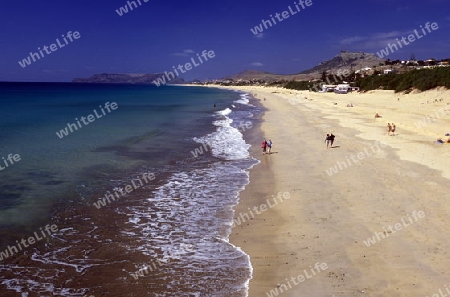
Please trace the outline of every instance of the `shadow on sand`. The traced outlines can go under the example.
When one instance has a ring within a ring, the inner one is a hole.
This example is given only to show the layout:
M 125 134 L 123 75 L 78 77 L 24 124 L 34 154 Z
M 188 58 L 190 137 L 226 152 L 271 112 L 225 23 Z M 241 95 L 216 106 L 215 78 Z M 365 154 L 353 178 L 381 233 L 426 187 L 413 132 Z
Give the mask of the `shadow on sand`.
M 265 155 L 277 154 L 279 152 L 272 152 L 268 153 L 263 154 Z

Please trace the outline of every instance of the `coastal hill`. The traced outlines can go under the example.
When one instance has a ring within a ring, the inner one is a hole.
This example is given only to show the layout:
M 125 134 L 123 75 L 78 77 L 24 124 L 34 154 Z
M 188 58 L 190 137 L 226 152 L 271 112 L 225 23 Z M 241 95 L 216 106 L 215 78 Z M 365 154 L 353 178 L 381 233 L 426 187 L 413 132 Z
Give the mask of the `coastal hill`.
M 88 78 L 76 78 L 71 81 L 77 83 L 99 83 L 122 84 L 151 84 L 155 80 L 165 75 L 164 73 L 150 74 L 122 74 L 106 73 L 101 74 L 96 74 Z M 170 80 L 170 84 L 182 84 L 186 82 L 181 78 L 175 78 Z
M 323 62 L 312 68 L 301 72 L 303 74 L 312 74 L 321 75 L 325 70 L 330 74 L 336 74 L 339 69 L 343 70 L 344 68 L 355 71 L 369 67 L 370 68 L 385 64 L 385 60 L 380 58 L 375 55 L 370 53 L 358 52 L 353 52 L 341 51 L 340 53 L 331 59 Z
M 222 80 L 243 81 L 262 81 L 266 82 L 285 81 L 306 81 L 320 78 L 323 72 L 330 74 L 337 74 L 345 69 L 353 72 L 361 69 L 370 68 L 385 64 L 385 60 L 380 58 L 375 55 L 370 53 L 341 51 L 341 52 L 331 59 L 320 63 L 311 69 L 305 70 L 297 74 L 281 75 L 283 74 L 275 74 L 267 72 L 254 70 L 247 70 L 237 74 L 226 77 Z
M 320 63 L 314 67 L 296 74 L 277 74 L 256 70 L 248 70 L 220 79 L 223 81 L 258 81 L 263 82 L 292 81 L 302 81 L 320 78 L 324 70 L 329 74 L 335 74 L 340 70 L 349 69 L 358 70 L 367 67 L 373 67 L 385 62 L 384 60 L 379 58 L 373 54 L 361 52 L 352 52 L 342 51 L 331 59 Z M 75 78 L 71 82 L 80 83 L 111 83 L 134 84 L 150 84 L 159 77 L 165 76 L 163 73 L 149 74 L 124 74 L 105 73 L 101 74 L 96 74 L 88 78 Z M 186 82 L 181 78 L 176 78 L 170 81 L 170 84 L 181 84 Z

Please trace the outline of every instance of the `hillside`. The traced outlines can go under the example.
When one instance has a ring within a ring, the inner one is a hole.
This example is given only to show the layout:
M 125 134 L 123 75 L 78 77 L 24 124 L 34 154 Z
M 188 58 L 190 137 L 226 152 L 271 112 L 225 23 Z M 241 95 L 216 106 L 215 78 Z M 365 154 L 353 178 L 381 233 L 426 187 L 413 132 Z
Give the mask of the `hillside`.
M 399 74 L 375 75 L 356 79 L 356 85 L 363 91 L 378 89 L 391 90 L 395 90 L 395 92 L 409 92 L 415 89 L 417 90 L 424 91 L 439 87 L 444 87 L 450 90 L 450 67 L 435 67 L 437 68 L 423 69 L 416 69 L 405 73 Z
M 336 74 L 344 70 L 354 71 L 369 67 L 378 66 L 385 63 L 385 60 L 381 59 L 373 54 L 361 52 L 353 52 L 341 51 L 340 53 L 331 59 L 320 63 L 316 66 L 310 69 L 300 72 L 302 73 L 285 75 L 281 74 L 275 74 L 263 71 L 253 70 L 248 70 L 223 78 L 223 80 L 242 81 L 257 81 L 269 83 L 279 81 L 306 81 L 320 78 L 325 70 L 329 75 Z
M 312 74 L 321 75 L 325 71 L 331 74 L 336 74 L 339 69 L 353 69 L 354 71 L 368 67 L 372 67 L 384 64 L 385 60 L 380 58 L 375 55 L 370 53 L 358 52 L 352 52 L 342 51 L 332 59 L 323 62 L 312 68 L 301 72 L 303 74 Z
M 226 77 L 223 79 L 236 81 L 240 80 L 259 81 L 270 82 L 286 80 L 307 80 L 315 78 L 315 75 L 307 74 L 294 74 L 290 75 L 276 74 L 271 73 L 257 70 L 246 70 L 237 74 Z

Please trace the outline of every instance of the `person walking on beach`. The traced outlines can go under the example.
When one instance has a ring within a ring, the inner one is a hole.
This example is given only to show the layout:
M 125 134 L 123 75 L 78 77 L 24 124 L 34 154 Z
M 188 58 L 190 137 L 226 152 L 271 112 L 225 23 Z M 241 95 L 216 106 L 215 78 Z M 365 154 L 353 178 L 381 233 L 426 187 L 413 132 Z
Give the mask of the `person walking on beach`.
M 266 152 L 267 146 L 267 142 L 265 138 L 263 142 L 262 141 L 262 146 L 261 146 L 263 150 L 263 156 Z
M 387 132 L 389 136 L 392 130 L 392 128 L 390 124 L 390 123 L 387 124 L 388 132 Z
M 335 137 L 331 132 L 329 137 L 330 139 L 330 146 L 332 149 L 334 141 Z
M 394 123 L 392 123 L 391 132 L 392 132 L 392 136 L 396 135 L 395 134 L 394 131 L 395 133 L 396 127 Z
M 269 141 L 267 143 L 267 151 L 269 155 L 271 153 L 272 143 L 272 142 L 269 138 Z
M 327 149 L 328 149 L 329 145 L 332 149 L 335 137 L 335 134 L 334 136 L 331 132 L 330 134 L 327 134 L 327 136 L 325 140 L 325 141 L 327 145 Z

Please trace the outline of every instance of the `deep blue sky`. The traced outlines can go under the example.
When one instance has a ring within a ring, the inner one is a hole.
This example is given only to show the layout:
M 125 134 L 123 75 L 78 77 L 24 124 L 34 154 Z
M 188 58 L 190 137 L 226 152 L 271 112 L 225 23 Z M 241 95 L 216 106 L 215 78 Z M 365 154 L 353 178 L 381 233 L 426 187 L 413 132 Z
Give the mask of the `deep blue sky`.
M 172 70 L 172 66 L 189 62 L 190 58 L 205 50 L 214 50 L 215 58 L 187 72 L 183 77 L 187 79 L 218 78 L 248 69 L 256 69 L 277 73 L 298 73 L 334 56 L 341 50 L 360 51 L 375 53 L 397 38 L 404 36 L 428 22 L 438 22 L 439 29 L 390 55 L 391 59 L 408 59 L 413 52 L 417 59 L 450 58 L 450 10 L 448 0 L 377 0 L 351 1 L 313 0 L 311 6 L 266 30 L 256 38 L 250 30 L 261 23 L 262 18 L 268 20 L 270 14 L 280 13 L 290 6 L 294 9 L 294 0 L 237 0 L 225 1 L 195 0 L 191 1 L 141 0 L 142 5 L 120 17 L 115 10 L 128 4 L 126 0 L 95 1 L 91 0 L 64 1 L 60 0 L 21 0 L 17 1 L 2 1 L 0 9 L 0 21 L 3 28 L 0 32 L 1 55 L 0 62 L 0 81 L 69 81 L 75 77 L 88 77 L 96 73 L 112 72 L 117 73 L 152 73 Z M 69 31 L 80 31 L 81 38 L 74 41 L 24 68 L 19 65 L 18 61 L 28 57 L 31 51 L 36 52 L 38 47 L 49 46 Z

